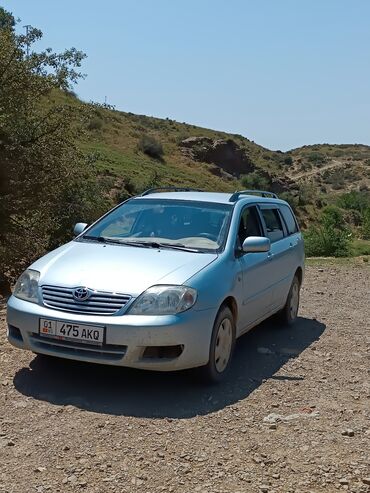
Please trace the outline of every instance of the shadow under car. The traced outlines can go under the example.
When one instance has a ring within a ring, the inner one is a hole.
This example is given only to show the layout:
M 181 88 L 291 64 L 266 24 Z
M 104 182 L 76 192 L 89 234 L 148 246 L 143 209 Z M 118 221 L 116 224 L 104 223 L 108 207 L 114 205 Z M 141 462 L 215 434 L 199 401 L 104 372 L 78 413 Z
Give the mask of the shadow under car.
M 319 338 L 325 329 L 325 325 L 317 320 L 299 317 L 293 327 L 283 327 L 274 319 L 268 320 L 238 339 L 231 367 L 225 380 L 220 385 L 206 386 L 199 381 L 196 370 L 164 373 L 85 363 L 63 359 L 36 356 L 27 367 L 20 369 L 14 377 L 14 386 L 21 394 L 58 405 L 72 405 L 85 410 L 107 414 L 154 418 L 188 418 L 198 415 L 203 415 L 216 411 L 245 398 L 268 378 L 302 380 L 300 376 L 274 376 L 287 361 L 297 356 Z

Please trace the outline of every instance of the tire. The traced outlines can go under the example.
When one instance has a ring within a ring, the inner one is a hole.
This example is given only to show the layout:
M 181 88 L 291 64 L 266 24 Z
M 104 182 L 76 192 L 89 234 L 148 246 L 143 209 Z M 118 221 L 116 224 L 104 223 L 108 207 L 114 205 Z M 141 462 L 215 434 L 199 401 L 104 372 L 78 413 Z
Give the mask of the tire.
M 280 315 L 280 319 L 285 325 L 292 326 L 296 321 L 299 308 L 300 294 L 300 287 L 301 287 L 299 279 L 297 275 L 295 275 L 290 288 L 285 306 L 281 311 L 279 315 Z
M 201 368 L 202 378 L 208 383 L 217 383 L 223 380 L 229 370 L 235 344 L 235 323 L 233 315 L 230 309 L 226 306 L 222 306 L 217 315 L 214 325 L 210 344 L 209 361 L 207 365 Z

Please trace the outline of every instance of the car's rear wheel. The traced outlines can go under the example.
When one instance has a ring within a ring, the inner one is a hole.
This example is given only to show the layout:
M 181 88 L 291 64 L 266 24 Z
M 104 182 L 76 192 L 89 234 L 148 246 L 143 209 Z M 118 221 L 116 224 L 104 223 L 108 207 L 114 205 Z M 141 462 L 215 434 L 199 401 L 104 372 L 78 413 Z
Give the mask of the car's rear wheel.
M 280 313 L 280 317 L 283 323 L 289 325 L 293 325 L 297 318 L 299 308 L 300 296 L 300 288 L 301 286 L 300 281 L 297 275 L 295 275 L 290 288 L 286 303 L 283 309 Z
M 204 379 L 209 382 L 220 382 L 226 375 L 230 365 L 235 344 L 235 323 L 233 315 L 230 309 L 226 306 L 222 306 L 216 318 L 213 329 L 210 346 L 209 362 L 206 366 L 202 367 L 202 371 Z

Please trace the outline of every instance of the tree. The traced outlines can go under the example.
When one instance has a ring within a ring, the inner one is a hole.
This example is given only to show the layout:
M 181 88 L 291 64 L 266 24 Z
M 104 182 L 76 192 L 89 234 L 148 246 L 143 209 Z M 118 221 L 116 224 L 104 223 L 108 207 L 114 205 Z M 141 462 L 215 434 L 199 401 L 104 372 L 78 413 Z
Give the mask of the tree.
M 93 182 L 93 171 L 78 146 L 78 140 L 82 134 L 88 111 L 86 107 L 73 98 L 63 97 L 61 103 L 55 103 L 60 91 L 68 91 L 83 75 L 78 71 L 85 56 L 82 52 L 72 48 L 59 54 L 47 49 L 39 53 L 31 50 L 33 43 L 42 37 L 41 30 L 30 28 L 27 35 L 16 35 L 14 17 L 0 7 L 0 225 L 0 277 L 12 278 L 36 257 L 66 238 L 66 225 L 71 223 L 76 216 L 89 222 L 99 211 L 99 195 Z
M 15 20 L 13 16 L 10 12 L 7 12 L 4 8 L 0 7 L 0 29 L 13 29 L 15 26 Z

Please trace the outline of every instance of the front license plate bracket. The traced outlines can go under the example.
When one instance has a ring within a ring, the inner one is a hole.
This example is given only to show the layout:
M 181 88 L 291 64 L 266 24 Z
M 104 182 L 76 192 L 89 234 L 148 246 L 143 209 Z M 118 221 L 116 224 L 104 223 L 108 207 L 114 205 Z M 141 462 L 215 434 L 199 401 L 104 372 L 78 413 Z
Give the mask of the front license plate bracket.
M 79 343 L 97 345 L 102 346 L 105 342 L 105 327 L 73 322 L 48 319 L 40 319 L 39 328 L 39 336 L 53 338 L 62 341 L 74 341 Z

